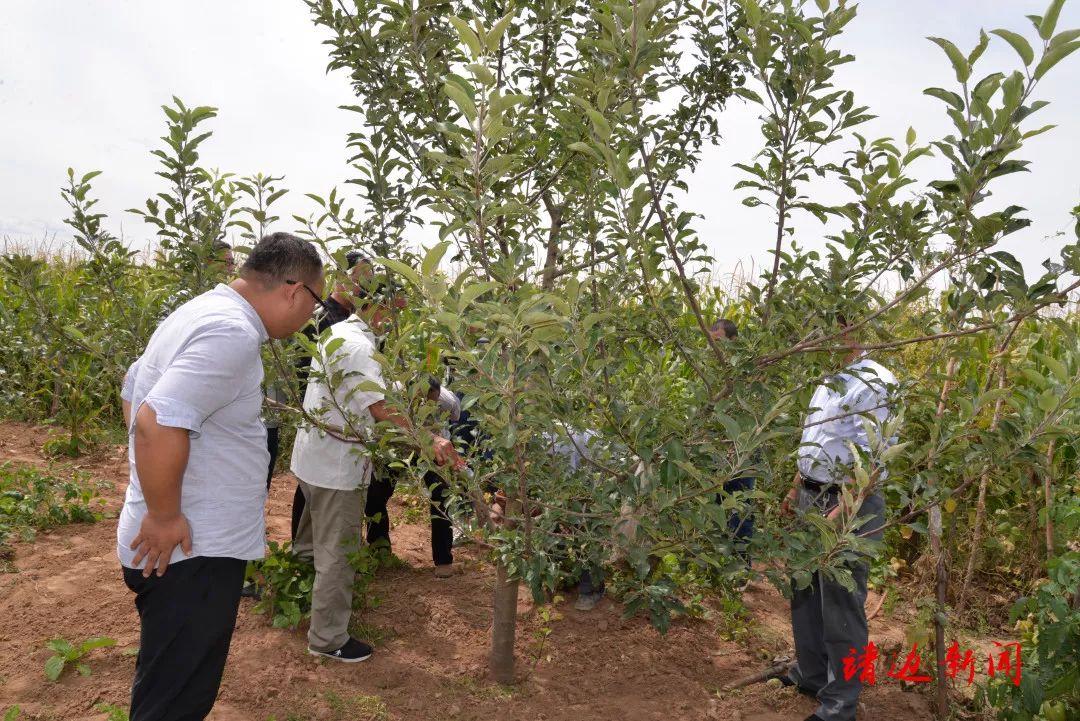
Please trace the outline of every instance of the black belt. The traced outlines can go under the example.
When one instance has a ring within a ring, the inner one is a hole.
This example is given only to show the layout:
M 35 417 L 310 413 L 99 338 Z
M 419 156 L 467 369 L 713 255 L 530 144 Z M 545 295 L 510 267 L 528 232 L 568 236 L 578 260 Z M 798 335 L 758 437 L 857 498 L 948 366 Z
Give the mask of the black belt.
M 834 483 L 830 483 L 818 481 L 801 475 L 801 483 L 809 490 L 820 493 L 825 492 L 838 492 L 841 485 Z

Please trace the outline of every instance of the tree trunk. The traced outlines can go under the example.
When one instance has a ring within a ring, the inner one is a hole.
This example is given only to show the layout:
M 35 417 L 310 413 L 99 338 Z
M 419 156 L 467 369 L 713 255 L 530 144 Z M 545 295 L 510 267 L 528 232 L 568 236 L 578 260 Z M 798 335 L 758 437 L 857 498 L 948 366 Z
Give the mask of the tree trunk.
M 979 552 L 981 547 L 983 526 L 986 513 L 986 498 L 990 474 L 989 465 L 983 469 L 980 479 L 971 547 L 960 593 L 957 602 L 957 613 L 961 612 L 966 604 L 970 585 L 977 565 Z M 1003 398 L 999 397 L 995 404 L 995 408 L 989 428 L 991 432 L 996 430 L 1000 417 L 1003 402 Z M 1003 363 L 1000 367 L 998 389 L 1004 389 L 1007 375 L 1006 367 Z
M 514 648 L 516 628 L 516 618 L 519 583 L 518 579 L 510 579 L 504 563 L 497 563 L 493 605 L 494 615 L 491 648 L 489 658 L 489 669 L 492 677 L 497 683 L 508 685 L 515 682 L 515 667 Z
M 1053 558 L 1055 554 L 1052 513 L 1052 466 L 1055 449 L 1055 442 L 1052 438 L 1049 442 L 1047 453 L 1047 461 L 1043 485 L 1045 512 L 1046 516 L 1045 521 L 1046 555 L 1047 560 Z
M 937 606 L 934 616 L 936 668 L 936 718 L 942 721 L 948 720 L 948 688 L 946 675 L 942 672 L 945 668 L 945 634 L 948 575 L 944 551 L 942 547 L 943 530 L 940 504 L 936 504 L 930 509 L 929 520 L 929 537 L 932 554 L 936 562 L 936 579 L 935 586 Z M 958 360 L 954 357 L 949 359 L 936 413 L 936 418 L 939 423 L 945 411 L 945 403 L 957 369 Z M 933 448 L 927 462 L 928 471 L 933 469 L 935 460 Z M 929 484 L 931 488 L 936 489 L 938 485 L 931 474 Z
M 549 292 L 553 289 L 560 258 L 560 232 L 562 225 L 562 218 L 565 205 L 558 205 L 553 201 L 550 191 L 546 191 L 540 196 L 550 217 L 551 223 L 546 244 L 546 251 L 542 274 L 542 289 Z

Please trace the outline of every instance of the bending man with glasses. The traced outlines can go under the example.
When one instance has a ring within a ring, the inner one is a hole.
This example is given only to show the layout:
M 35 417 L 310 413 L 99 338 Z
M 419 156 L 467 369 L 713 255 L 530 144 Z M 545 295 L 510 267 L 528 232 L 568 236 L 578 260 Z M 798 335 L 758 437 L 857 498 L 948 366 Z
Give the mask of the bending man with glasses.
M 283 339 L 300 329 L 311 317 L 323 285 L 322 260 L 308 241 L 286 233 L 273 233 L 255 245 L 236 278 L 183 304 L 159 325 L 141 357 L 129 368 L 122 393 L 129 432 L 130 479 L 117 528 L 117 550 L 126 584 L 135 595 L 141 630 L 130 709 L 131 721 L 206 718 L 216 699 L 234 628 L 246 562 L 264 557 L 265 477 L 269 459 L 265 428 L 260 420 L 263 374 L 260 346 L 270 338 Z

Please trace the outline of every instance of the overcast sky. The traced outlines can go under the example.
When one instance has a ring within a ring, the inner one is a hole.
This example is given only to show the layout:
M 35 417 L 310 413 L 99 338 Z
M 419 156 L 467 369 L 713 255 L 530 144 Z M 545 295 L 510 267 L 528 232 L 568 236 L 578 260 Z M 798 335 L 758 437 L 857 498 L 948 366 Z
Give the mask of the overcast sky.
M 355 101 L 344 73 L 326 74 L 325 32 L 312 25 L 300 0 L 189 0 L 171 3 L 130 0 L 0 0 L 4 36 L 0 54 L 0 236 L 22 243 L 68 237 L 59 190 L 69 165 L 79 171 L 104 170 L 94 185 L 110 229 L 138 247 L 152 235 L 139 219 L 125 212 L 162 188 L 150 150 L 159 147 L 165 119 L 159 107 L 176 94 L 187 103 L 218 106 L 213 138 L 202 147 L 203 165 L 244 174 L 260 171 L 286 176 L 283 186 L 293 190 L 274 206 L 284 212 L 281 229 L 292 229 L 291 214 L 314 211 L 304 192 L 323 194 L 349 177 L 344 142 L 356 115 L 336 108 Z M 1047 0 L 866 0 L 839 45 L 859 58 L 840 73 L 837 85 L 851 90 L 880 117 L 860 132 L 902 138 L 910 124 L 924 142 L 951 131 L 941 103 L 921 94 L 926 86 L 951 87 L 956 79 L 942 52 L 924 38 L 937 34 L 954 40 L 966 53 L 975 42 L 980 28 L 1005 27 L 1032 35 L 1025 13 L 1043 13 Z M 1021 257 L 1030 275 L 1072 235 L 1068 210 L 1080 202 L 1080 57 L 1078 53 L 1057 66 L 1036 93 L 1053 103 L 1032 118 L 1032 127 L 1056 122 L 1058 129 L 1032 140 L 1020 157 L 1031 160 L 1033 173 L 1012 175 L 999 183 L 994 201 L 1028 207 L 1033 225 L 1009 239 L 1003 247 Z M 723 143 L 709 151 L 691 183 L 685 207 L 704 216 L 697 225 L 723 272 L 767 263 L 775 231 L 766 208 L 746 208 L 732 187 L 743 175 L 730 164 L 750 161 L 760 142 L 754 110 L 734 100 L 722 119 Z M 1019 61 L 1005 42 L 995 38 L 975 71 L 981 76 L 995 70 L 1011 71 Z M 816 246 L 823 231 L 814 220 L 798 219 L 799 241 Z M 1069 0 L 1057 29 L 1080 27 L 1080 0 Z M 941 168 L 932 161 L 923 166 L 924 180 L 936 179 Z

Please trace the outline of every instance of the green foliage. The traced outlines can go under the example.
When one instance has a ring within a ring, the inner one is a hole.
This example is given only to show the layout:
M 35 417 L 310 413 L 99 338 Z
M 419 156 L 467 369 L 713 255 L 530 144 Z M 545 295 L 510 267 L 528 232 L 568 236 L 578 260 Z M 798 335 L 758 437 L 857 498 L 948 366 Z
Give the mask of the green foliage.
M 425 433 L 434 412 L 415 398 L 418 379 L 445 371 L 484 433 L 467 454 L 472 475 L 445 472 L 455 500 L 480 503 L 495 486 L 506 497 L 506 523 L 483 533 L 495 560 L 539 600 L 580 565 L 615 566 L 613 586 L 629 613 L 642 612 L 663 630 L 674 612 L 698 612 L 705 589 L 730 587 L 743 572 L 726 531 L 726 519 L 742 504 L 755 509 L 754 557 L 771 561 L 762 573 L 780 589 L 820 571 L 850 583 L 849 561 L 879 549 L 849 520 L 835 524 L 816 513 L 785 517 L 776 503 L 790 485 L 803 419 L 813 389 L 842 369 L 855 342 L 897 373 L 896 416 L 886 427 L 865 426 L 872 441 L 850 471 L 859 488 L 867 487 L 875 464 L 890 470 L 882 486 L 891 513 L 884 554 L 911 562 L 926 550 L 967 566 L 954 593 L 977 589 L 981 570 L 1010 570 L 1017 593 L 1033 588 L 1044 564 L 1080 531 L 1075 486 L 1080 395 L 1079 326 L 1068 305 L 1080 267 L 1080 237 L 1033 278 L 998 244 L 1028 224 L 1024 209 L 989 198 L 1005 175 L 1030 171 L 1021 151 L 1050 127 L 1030 127 L 1041 79 L 1078 47 L 1076 30 L 1057 31 L 1061 0 L 1032 20 L 1036 38 L 1004 28 L 981 34 L 970 51 L 943 37 L 931 37 L 951 69 L 927 94 L 941 101 L 952 128 L 943 137 L 865 137 L 856 131 L 873 115 L 839 83 L 843 36 L 858 10 L 847 3 L 746 0 L 736 3 L 579 2 L 502 7 L 480 2 L 416 6 L 361 0 L 350 5 L 308 0 L 314 22 L 327 31 L 332 67 L 348 71 L 358 100 L 349 145 L 356 199 L 336 189 L 310 197 L 316 211 L 297 220 L 340 269 L 345 244 L 364 248 L 407 285 L 410 305 L 392 317 L 381 352 L 389 406 L 413 422 L 409 432 L 389 428 L 368 450 L 418 480 L 433 464 Z M 156 229 L 162 247 L 151 265 L 140 265 L 106 233 L 88 195 L 94 174 L 70 176 L 66 193 L 83 258 L 62 262 L 8 255 L 0 265 L 0 330 L 12 341 L 0 350 L 0 401 L 30 419 L 56 419 L 77 451 L 116 416 L 118 380 L 171 302 L 213 285 L 213 244 L 234 227 L 251 241 L 272 224 L 279 177 L 209 173 L 198 158 L 214 109 L 174 101 L 159 159 L 167 188 L 135 212 Z M 746 206 L 765 208 L 775 220 L 774 266 L 729 296 L 705 286 L 706 247 L 677 201 L 733 93 L 759 107 L 764 147 L 741 162 Z M 273 543 L 268 559 L 252 566 L 276 625 L 294 627 L 309 613 L 312 569 Z M 1037 587 L 1032 625 L 1057 630 L 1069 584 L 1058 580 Z M 300 406 L 289 362 L 313 345 L 302 341 L 272 350 L 268 379 Z M 573 469 L 552 447 L 587 429 L 597 436 L 589 458 Z M 1045 633 L 1038 677 L 1056 690 L 1061 668 L 1055 630 Z M 708 322 L 720 316 L 738 320 L 740 339 L 721 343 L 707 335 Z M 918 632 L 951 613 L 925 588 Z M 801 236 L 807 220 L 825 223 L 828 241 L 822 251 L 806 251 Z M 984 55 L 991 42 L 1006 42 L 1019 58 L 986 72 Z M 441 241 L 426 250 L 409 245 L 409 230 L 434 222 Z M 756 490 L 716 502 L 725 480 L 754 477 Z M 990 688 L 994 703 L 1034 713 L 1031 700 Z M 941 178 L 927 182 L 916 173 L 930 154 L 946 160 Z M 360 551 L 360 603 L 376 563 Z M 407 459 L 390 438 L 421 450 Z
M 1023 672 L 1019 687 L 1007 679 L 995 678 L 979 691 L 998 712 L 1000 718 L 1029 721 L 1039 715 L 1050 720 L 1059 708 L 1064 712 L 1063 718 L 1071 718 L 1080 711 L 1080 667 L 1076 664 L 1080 654 L 1080 604 L 1067 602 L 1070 595 L 1080 592 L 1080 552 L 1072 551 L 1050 561 L 1048 565 L 1048 579 L 1039 585 L 1033 596 L 1020 598 L 1011 609 L 1010 620 L 1016 622 L 1019 618 L 1025 652 L 1023 658 Z
M 106 721 L 128 721 L 129 717 L 127 710 L 123 707 L 115 704 L 101 702 L 94 706 L 96 711 L 107 714 Z
M 13 705 L 7 709 L 3 717 L 3 721 L 17 721 L 21 713 L 19 705 Z
M 273 627 L 294 629 L 311 615 L 311 592 L 315 577 L 315 570 L 312 562 L 295 554 L 288 542 L 281 544 L 271 540 L 268 545 L 269 551 L 264 559 L 248 562 L 246 580 L 256 584 L 261 591 L 263 598 L 253 607 L 256 613 L 270 613 Z M 353 608 L 360 610 L 377 607 L 379 600 L 370 594 L 370 586 L 379 567 L 379 554 L 365 544 L 347 554 L 348 561 L 356 573 L 353 591 Z
M 89 665 L 83 661 L 93 649 L 115 646 L 115 639 L 104 637 L 95 637 L 86 640 L 76 645 L 63 638 L 56 638 L 48 641 L 46 647 L 55 653 L 46 661 L 44 672 L 47 679 L 54 682 L 58 680 L 66 667 L 73 666 L 81 676 L 88 676 L 91 672 Z
M 315 572 L 313 563 L 294 554 L 288 542 L 280 544 L 271 540 L 268 545 L 269 551 L 264 559 L 248 562 L 246 580 L 256 584 L 262 593 L 262 598 L 253 609 L 257 613 L 271 612 L 273 627 L 294 629 L 312 613 L 310 596 L 314 581 Z
M 78 471 L 71 480 L 64 480 L 29 467 L 4 462 L 0 467 L 0 558 L 9 555 L 11 550 L 6 546 L 13 537 L 30 541 L 36 531 L 71 523 L 91 523 L 100 519 L 102 500 L 87 474 Z

